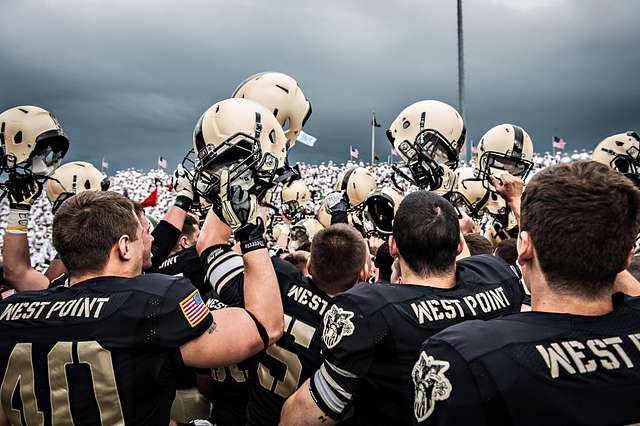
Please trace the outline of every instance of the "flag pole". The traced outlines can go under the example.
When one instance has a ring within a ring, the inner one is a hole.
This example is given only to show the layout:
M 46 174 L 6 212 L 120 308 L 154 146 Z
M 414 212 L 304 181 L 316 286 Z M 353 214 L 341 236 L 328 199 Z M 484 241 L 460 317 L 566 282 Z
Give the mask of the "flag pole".
M 372 167 L 374 165 L 375 141 L 375 124 L 374 126 L 375 120 L 375 112 L 372 112 L 371 129 L 371 163 Z

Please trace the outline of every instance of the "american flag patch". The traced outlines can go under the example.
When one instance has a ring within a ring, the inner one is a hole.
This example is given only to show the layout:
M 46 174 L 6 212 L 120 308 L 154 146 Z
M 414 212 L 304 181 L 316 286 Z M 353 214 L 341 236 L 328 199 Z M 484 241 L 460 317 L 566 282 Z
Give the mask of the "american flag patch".
M 194 327 L 207 317 L 210 312 L 200 295 L 198 290 L 194 290 L 193 292 L 179 303 L 181 309 L 185 317 L 191 326 Z

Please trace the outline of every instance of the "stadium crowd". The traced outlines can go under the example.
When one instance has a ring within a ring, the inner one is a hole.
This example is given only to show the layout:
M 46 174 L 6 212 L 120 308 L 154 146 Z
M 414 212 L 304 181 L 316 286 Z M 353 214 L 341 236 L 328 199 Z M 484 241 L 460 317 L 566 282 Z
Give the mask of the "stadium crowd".
M 632 424 L 640 422 L 640 283 L 634 275 L 640 220 L 640 135 L 629 130 L 603 139 L 590 151 L 534 155 L 534 142 L 524 128 L 508 122 L 489 129 L 480 140 L 469 163 L 460 159 L 467 138 L 463 119 L 453 107 L 433 99 L 413 103 L 400 112 L 385 134 L 399 156 L 396 164 L 291 164 L 288 158 L 312 109 L 297 81 L 285 74 L 269 72 L 248 77 L 229 98 L 210 106 L 198 120 L 184 161 L 169 175 L 162 169 L 145 172 L 129 169 L 107 176 L 87 161 L 62 162 L 71 142 L 53 113 L 34 106 L 17 106 L 0 114 L 1 168 L 2 287 L 0 293 L 0 425 L 285 425 Z

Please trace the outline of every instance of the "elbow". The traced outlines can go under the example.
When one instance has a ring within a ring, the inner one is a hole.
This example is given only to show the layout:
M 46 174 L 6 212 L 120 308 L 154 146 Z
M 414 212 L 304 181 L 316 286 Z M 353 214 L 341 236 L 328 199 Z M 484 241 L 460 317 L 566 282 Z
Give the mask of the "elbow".
M 269 339 L 269 346 L 273 345 L 281 338 L 284 333 L 284 318 L 282 314 L 277 321 L 274 321 L 274 323 L 267 331 Z

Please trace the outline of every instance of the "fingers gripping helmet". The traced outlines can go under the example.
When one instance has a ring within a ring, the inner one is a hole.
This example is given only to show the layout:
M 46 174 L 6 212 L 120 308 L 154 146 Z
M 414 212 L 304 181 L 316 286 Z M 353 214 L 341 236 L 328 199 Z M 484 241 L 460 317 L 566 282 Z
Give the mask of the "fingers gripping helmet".
M 197 163 L 194 170 L 194 186 L 198 195 L 210 201 L 215 209 L 219 209 L 219 177 L 224 168 L 229 168 L 229 182 L 238 185 L 255 194 L 260 201 L 273 185 L 276 175 L 285 166 L 286 152 L 286 140 L 282 128 L 271 112 L 264 107 L 252 101 L 244 99 L 228 99 L 212 105 L 199 119 L 193 132 L 193 149 L 197 156 Z
M 637 180 L 640 173 L 640 136 L 635 132 L 628 131 L 628 132 L 614 135 L 607 137 L 598 144 L 592 154 L 592 160 L 606 165 L 609 167 Z
M 0 144 L 2 148 L 1 155 L 2 168 L 7 171 L 17 166 L 22 166 L 36 175 L 49 176 L 56 168 L 68 149 L 69 141 L 58 121 L 51 113 L 41 108 L 33 106 L 22 106 L 9 109 L 0 114 Z
M 495 248 L 500 241 L 518 237 L 519 229 L 515 216 L 510 210 L 502 221 L 492 217 L 488 220 L 486 229 L 484 235 L 492 244 Z
M 323 202 L 320 207 L 317 213 L 317 219 L 325 228 L 331 226 L 331 216 L 327 209 L 326 204 L 327 203 Z
M 306 184 L 302 180 L 298 179 L 289 182 L 283 186 L 281 194 L 281 199 L 283 207 L 283 213 L 290 219 L 300 214 L 304 214 L 307 203 L 311 197 L 311 194 Z
M 501 124 L 487 131 L 479 141 L 477 152 L 477 175 L 482 180 L 485 187 L 491 191 L 495 191 L 489 180 L 490 175 L 498 177 L 507 172 L 524 180 L 532 169 L 533 143 L 527 132 L 519 126 L 508 124 Z
M 311 243 L 316 234 L 325 227 L 317 220 L 313 218 L 307 218 L 291 226 L 289 235 L 288 252 L 293 252 L 300 249 L 307 243 Z
M 247 79 L 234 91 L 233 98 L 239 98 L 250 99 L 262 105 L 272 112 L 284 130 L 287 141 L 287 149 L 295 144 L 302 128 L 310 116 L 312 111 L 311 105 L 300 88 L 296 80 L 285 74 L 276 72 L 264 72 L 252 76 Z
M 345 191 L 349 200 L 350 207 L 353 208 L 360 206 L 365 201 L 368 194 L 376 188 L 376 180 L 369 170 L 362 167 L 354 167 L 339 174 L 338 177 L 335 188 L 336 191 Z
M 381 236 L 390 235 L 393 229 L 393 220 L 403 197 L 400 193 L 391 188 L 384 188 L 380 190 L 375 190 L 369 194 L 365 202 L 364 227 L 366 237 L 373 235 Z
M 109 187 L 109 180 L 96 168 L 92 164 L 81 161 L 75 161 L 63 165 L 56 169 L 50 180 L 48 180 L 46 187 L 46 194 L 53 207 L 54 213 L 66 199 L 76 194 L 86 191 L 94 191 L 107 190 Z
M 443 169 L 441 165 L 446 165 L 453 170 L 457 167 L 460 152 L 464 144 L 466 133 L 462 117 L 454 108 L 445 103 L 432 100 L 427 100 L 414 103 L 403 110 L 396 118 L 387 131 L 387 137 L 411 172 L 413 183 L 421 188 L 438 189 L 442 184 Z
M 455 183 L 450 191 L 443 195 L 458 211 L 464 212 L 473 218 L 479 218 L 484 207 L 489 199 L 490 192 L 484 188 L 481 180 L 476 177 L 474 169 L 470 167 L 464 167 L 456 170 L 455 173 L 456 176 Z

